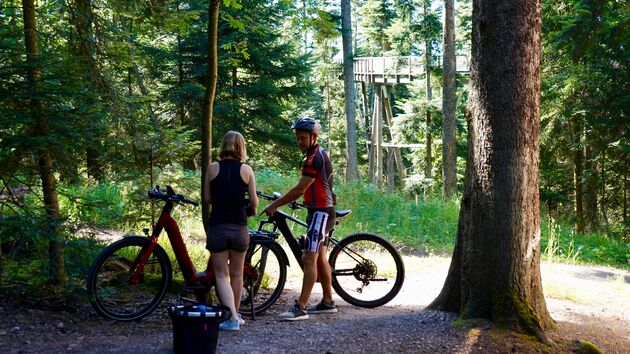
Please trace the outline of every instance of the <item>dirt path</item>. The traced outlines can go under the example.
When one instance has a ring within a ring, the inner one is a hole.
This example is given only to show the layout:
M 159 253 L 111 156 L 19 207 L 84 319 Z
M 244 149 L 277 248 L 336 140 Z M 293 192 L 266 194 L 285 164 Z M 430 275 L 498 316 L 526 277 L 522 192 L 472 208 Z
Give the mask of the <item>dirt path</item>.
M 521 337 L 490 330 L 482 325 L 472 329 L 458 328 L 452 325 L 453 315 L 423 309 L 440 291 L 450 259 L 438 257 L 405 257 L 407 276 L 402 291 L 390 304 L 376 309 L 356 308 L 337 298 L 340 313 L 332 315 L 312 315 L 309 320 L 293 323 L 278 321 L 277 314 L 287 308 L 296 296 L 298 274 L 292 274 L 292 280 L 279 303 L 256 321 L 248 320 L 239 333 L 221 333 L 218 348 L 219 353 L 298 353 L 307 352 L 330 353 L 364 352 L 387 353 L 411 352 L 416 353 L 482 353 L 527 352 L 543 350 Z M 172 345 L 171 323 L 163 308 L 141 322 L 121 323 L 103 320 L 94 313 L 86 302 L 79 301 L 76 305 L 77 312 L 54 312 L 26 307 L 9 298 L 0 301 L 0 353 L 170 353 Z M 550 337 L 562 346 L 546 350 L 553 352 L 567 351 L 576 339 L 589 340 L 607 353 L 630 353 L 630 274 L 612 269 L 552 264 L 543 264 L 543 280 L 550 313 L 557 322 L 557 328 L 549 333 Z M 320 299 L 316 292 L 314 299 Z

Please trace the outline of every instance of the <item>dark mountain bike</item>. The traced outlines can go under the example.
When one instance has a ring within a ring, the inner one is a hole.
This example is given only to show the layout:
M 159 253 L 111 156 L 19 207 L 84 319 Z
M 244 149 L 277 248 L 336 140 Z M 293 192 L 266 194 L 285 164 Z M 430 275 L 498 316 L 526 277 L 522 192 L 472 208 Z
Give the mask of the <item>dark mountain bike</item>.
M 401 289 L 404 279 L 404 266 L 401 256 L 392 244 L 380 236 L 370 233 L 355 233 L 338 240 L 333 236 L 334 230 L 330 232 L 330 250 L 329 261 L 332 271 L 332 287 L 341 298 L 350 304 L 361 307 L 375 307 L 383 305 L 392 300 Z M 278 209 L 273 216 L 261 222 L 257 231 L 250 231 L 251 241 L 246 257 L 246 264 L 257 270 L 258 279 L 245 279 L 245 286 L 248 291 L 244 291 L 240 313 L 253 314 L 266 310 L 276 302 L 285 286 L 287 269 L 289 260 L 284 249 L 277 241 L 281 234 L 299 266 L 303 268 L 301 257 L 304 236 L 296 238 L 288 224 L 289 220 L 306 228 L 306 223 Z M 338 225 L 340 220 L 350 214 L 352 210 L 337 210 L 336 215 Z M 280 197 L 279 193 L 268 195 L 258 192 L 259 197 L 272 201 Z M 294 211 L 306 207 L 302 203 L 293 202 L 287 205 Z M 253 304 L 250 298 L 253 294 Z
M 176 221 L 171 215 L 174 206 L 180 204 L 199 204 L 177 193 L 168 186 L 166 191 L 157 188 L 148 192 L 149 198 L 164 201 L 165 203 L 159 218 L 151 233 L 145 228 L 145 236 L 129 235 L 108 246 L 99 254 L 90 268 L 87 280 L 87 291 L 89 299 L 96 312 L 107 318 L 122 321 L 131 321 L 140 319 L 154 311 L 164 298 L 173 280 L 173 268 L 167 253 L 157 242 L 162 230 L 166 231 L 185 283 L 182 291 L 195 294 L 196 298 L 204 298 L 216 283 L 210 261 L 205 271 L 197 272 L 191 260 Z M 342 298 L 351 304 L 363 307 L 376 307 L 389 302 L 399 291 L 404 280 L 404 268 L 402 260 L 395 248 L 386 240 L 376 235 L 367 233 L 356 233 L 348 236 L 339 241 L 331 237 L 332 250 L 329 259 L 332 269 L 332 283 L 335 290 Z M 289 260 L 283 248 L 277 241 L 279 236 L 278 231 L 283 235 L 298 264 L 302 267 L 300 239 L 295 238 L 288 225 L 287 219 L 306 227 L 306 223 L 293 217 L 282 211 L 277 211 L 274 216 L 261 222 L 258 230 L 250 231 L 250 245 L 247 253 L 243 272 L 244 286 L 240 312 L 254 316 L 268 309 L 280 297 L 285 285 Z M 280 196 L 276 193 L 271 196 L 258 192 L 259 197 L 272 200 Z M 337 211 L 338 220 L 350 214 L 349 210 Z M 294 209 L 303 208 L 302 204 L 295 202 L 288 205 Z

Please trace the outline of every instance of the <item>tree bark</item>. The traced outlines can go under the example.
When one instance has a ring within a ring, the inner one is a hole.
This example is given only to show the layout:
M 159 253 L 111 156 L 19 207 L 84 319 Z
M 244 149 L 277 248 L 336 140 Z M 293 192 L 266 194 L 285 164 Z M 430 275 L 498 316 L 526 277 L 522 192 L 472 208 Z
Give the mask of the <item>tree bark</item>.
M 576 213 L 576 232 L 581 233 L 584 231 L 584 219 L 583 196 L 583 155 L 581 138 L 582 128 L 580 117 L 575 117 L 572 125 L 573 133 L 572 131 L 574 149 L 573 154 L 574 176 L 575 211 Z
M 325 81 L 326 89 L 326 116 L 328 136 L 327 146 L 327 150 L 329 154 L 331 153 L 332 145 L 331 122 L 332 124 L 332 107 L 330 99 L 331 94 L 330 93 L 330 86 L 329 75 L 327 71 L 326 76 L 326 83 Z
M 488 1 L 473 0 L 473 11 L 471 93 L 469 103 L 468 156 L 456 245 L 448 276 L 440 294 L 432 304 L 432 308 L 457 312 L 463 319 L 476 318 L 489 319 L 500 326 L 534 335 L 546 341 L 544 330 L 553 327 L 553 322 L 548 313 L 542 289 L 540 270 L 540 225 L 538 183 L 541 7 L 539 0 Z
M 76 0 L 71 8 L 73 20 L 76 32 L 76 53 L 82 66 L 83 73 L 82 74 L 84 82 L 92 89 L 92 95 L 88 95 L 86 105 L 91 106 L 96 104 L 95 92 L 101 92 L 105 96 L 115 96 L 110 93 L 111 88 L 99 72 L 98 65 L 95 56 L 96 49 L 94 41 L 93 20 L 93 14 L 91 0 Z M 86 138 L 90 140 L 85 152 L 87 171 L 87 175 L 98 182 L 102 179 L 103 168 L 100 160 L 101 148 L 101 139 L 97 129 L 96 129 Z M 94 127 L 98 127 L 99 123 L 93 112 L 93 114 L 87 118 L 91 120 L 90 126 Z
M 628 196 L 627 190 L 628 192 L 628 173 L 627 169 L 624 173 L 623 194 L 623 213 L 622 218 L 624 226 L 628 224 L 627 219 L 628 201 L 627 194 Z M 625 226 L 623 230 L 626 230 Z
M 177 61 L 178 73 L 178 87 L 181 91 L 185 80 L 184 66 L 182 48 L 182 35 L 178 31 L 176 39 L 177 41 L 177 51 L 178 57 Z M 185 104 L 182 100 L 181 96 L 178 105 L 177 113 L 181 127 L 187 127 L 190 129 L 195 129 L 194 124 L 192 124 L 191 120 L 187 117 Z M 191 170 L 195 170 L 194 155 L 192 156 L 186 156 L 182 159 L 181 164 L 184 169 Z M 178 0 L 176 4 L 176 10 L 178 14 L 180 11 L 180 3 Z
M 134 56 L 134 44 L 132 40 L 131 33 L 131 25 L 128 26 L 125 17 L 121 17 L 120 20 L 121 26 L 125 33 L 125 40 L 127 45 L 128 53 L 131 60 Z M 141 71 L 139 66 L 135 62 L 131 67 L 130 75 L 132 72 L 136 79 L 136 83 L 140 91 L 143 96 L 148 96 L 149 92 L 144 83 L 144 78 Z M 155 112 L 150 101 L 146 104 L 148 105 L 149 117 L 155 132 L 159 132 L 159 126 Z M 131 80 L 129 83 L 130 87 L 129 89 L 131 92 Z
M 362 103 L 365 115 L 364 116 L 364 130 L 366 141 L 370 140 L 370 128 L 369 118 L 371 117 L 371 113 L 369 109 L 369 107 L 367 95 L 365 82 L 362 81 L 360 84 L 361 84 L 361 91 Z M 368 152 L 370 148 L 368 143 L 368 145 Z
M 425 169 L 424 173 L 426 178 L 432 178 L 432 137 L 430 129 L 431 119 L 431 113 L 427 105 L 426 119 L 426 140 L 425 163 Z M 428 106 L 432 98 L 432 94 L 430 66 L 431 49 L 431 42 L 427 41 L 425 45 L 426 50 L 425 51 L 425 96 Z M 425 15 L 427 14 L 426 3 L 424 9 Z
M 585 145 L 584 152 L 584 177 L 583 179 L 585 188 L 584 195 L 584 219 L 587 230 L 592 232 L 597 230 L 599 227 L 599 223 L 597 201 L 597 171 L 594 162 L 594 154 L 592 137 L 588 132 L 583 135 L 585 139 L 584 144 Z
M 201 164 L 201 182 L 202 186 L 201 190 L 202 196 L 208 186 L 204 185 L 204 181 L 207 167 L 211 162 L 212 156 L 212 124 L 213 110 L 218 74 L 218 24 L 220 5 L 220 0 L 211 0 L 209 6 L 208 33 L 208 54 L 207 59 L 208 65 L 207 84 L 202 104 L 202 119 Z M 202 202 L 202 214 L 204 226 L 210 211 L 209 206 Z
M 371 139 L 369 159 L 368 182 L 373 183 L 378 185 L 378 181 L 375 182 L 375 175 L 377 167 L 378 151 L 378 134 L 379 120 L 382 119 L 381 115 L 382 111 L 381 94 L 380 85 L 374 85 L 374 97 L 372 115 L 372 126 Z
M 348 155 L 346 173 L 346 181 L 357 181 L 359 178 L 357 152 L 357 140 L 355 108 L 355 93 L 353 63 L 352 32 L 351 7 L 351 0 L 341 0 L 342 30 L 343 64 L 344 86 L 346 126 L 346 146 Z
M 39 170 L 42 186 L 46 219 L 46 233 L 49 238 L 48 250 L 49 256 L 49 281 L 53 284 L 59 284 L 63 282 L 66 276 L 64 258 L 64 240 L 62 235 L 59 231 L 60 219 L 60 214 L 56 186 L 56 181 L 52 167 L 52 157 L 44 141 L 49 137 L 49 129 L 48 120 L 43 111 L 44 103 L 40 98 L 42 90 L 41 73 L 41 68 L 37 35 L 37 28 L 34 5 L 34 0 L 23 0 L 24 33 L 28 67 L 27 78 L 34 94 L 31 100 L 31 108 L 37 127 L 38 137 L 42 140 L 37 148 Z
M 443 194 L 446 198 L 451 198 L 456 196 L 457 188 L 456 149 L 456 84 L 455 77 L 456 73 L 454 9 L 454 0 L 444 0 L 445 17 L 444 22 L 444 42 L 443 65 L 443 94 L 442 153 L 443 157 L 442 166 Z

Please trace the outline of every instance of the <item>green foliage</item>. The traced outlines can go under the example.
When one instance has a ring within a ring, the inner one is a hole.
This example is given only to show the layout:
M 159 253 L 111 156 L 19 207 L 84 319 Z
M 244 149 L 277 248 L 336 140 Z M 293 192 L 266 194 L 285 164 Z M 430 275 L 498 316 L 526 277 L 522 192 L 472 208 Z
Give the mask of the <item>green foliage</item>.
M 548 0 L 543 2 L 543 38 L 541 130 L 541 195 L 551 211 L 555 211 L 557 216 L 572 215 L 586 220 L 575 220 L 579 224 L 586 223 L 587 229 L 598 230 L 604 222 L 608 236 L 627 240 L 627 229 L 615 226 L 627 223 L 626 198 L 627 183 L 618 181 L 627 179 L 628 156 L 626 146 L 630 146 L 630 133 L 626 119 L 630 113 L 630 99 L 628 83 L 630 76 L 630 56 L 626 44 L 630 39 L 629 21 L 630 7 L 627 2 L 614 1 Z M 585 199 L 584 216 L 574 214 L 576 200 L 580 197 Z M 578 184 L 583 186 L 582 195 L 576 196 Z
M 626 269 L 630 268 L 630 244 L 618 240 L 599 233 L 591 233 L 577 234 L 572 226 L 563 223 L 559 223 L 552 218 L 550 219 L 542 219 L 541 226 L 541 254 L 543 258 L 549 261 L 556 261 L 574 263 L 585 263 L 609 265 Z
M 120 191 L 117 185 L 103 181 L 97 185 L 73 185 L 67 186 L 62 183 L 59 187 L 59 202 L 62 215 L 68 224 L 78 226 L 83 225 L 96 228 L 102 227 L 107 228 L 114 227 L 119 224 L 123 214 L 125 204 Z
M 457 202 L 446 202 L 436 199 L 432 199 L 419 201 L 409 200 L 399 193 L 388 193 L 380 190 L 372 185 L 365 186 L 350 184 L 344 184 L 337 187 L 338 203 L 338 209 L 353 209 L 353 214 L 340 225 L 339 232 L 343 234 L 360 231 L 367 231 L 385 235 L 393 241 L 399 242 L 412 248 L 422 248 L 434 252 L 448 252 L 452 250 L 457 229 L 458 207 Z

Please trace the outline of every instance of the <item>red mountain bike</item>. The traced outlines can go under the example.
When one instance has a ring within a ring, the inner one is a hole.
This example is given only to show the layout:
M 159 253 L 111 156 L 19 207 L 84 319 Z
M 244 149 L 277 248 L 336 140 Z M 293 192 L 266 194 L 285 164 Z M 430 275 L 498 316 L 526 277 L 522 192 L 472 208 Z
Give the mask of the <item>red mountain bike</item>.
M 148 315 L 161 303 L 171 284 L 173 277 L 173 268 L 168 255 L 157 242 L 162 230 L 166 231 L 185 283 L 182 290 L 203 299 L 215 284 L 211 265 L 204 272 L 197 272 L 188 253 L 177 224 L 171 213 L 176 204 L 198 205 L 198 203 L 176 193 L 169 186 L 165 192 L 157 187 L 148 193 L 149 198 L 166 202 L 150 236 L 146 229 L 146 236 L 129 235 L 105 248 L 98 256 L 90 268 L 87 280 L 87 290 L 90 301 L 96 312 L 107 318 L 122 321 L 133 321 Z M 351 304 L 363 307 L 377 307 L 389 302 L 399 291 L 404 280 L 404 265 L 398 252 L 389 242 L 377 235 L 366 233 L 352 234 L 338 241 L 331 236 L 331 252 L 329 258 L 332 270 L 333 287 L 339 296 Z M 240 312 L 254 316 L 271 307 L 280 297 L 285 285 L 289 260 L 283 247 L 278 241 L 280 231 L 297 262 L 302 267 L 300 238 L 295 238 L 288 225 L 287 219 L 306 228 L 307 224 L 280 210 L 271 218 L 261 221 L 259 229 L 250 231 L 250 245 L 246 255 L 243 276 L 245 280 Z M 271 196 L 258 192 L 259 197 L 270 200 L 278 198 L 281 194 L 275 193 Z M 337 218 L 342 218 L 350 214 L 349 210 L 337 211 Z M 301 209 L 304 205 L 294 202 L 288 205 L 293 209 Z

